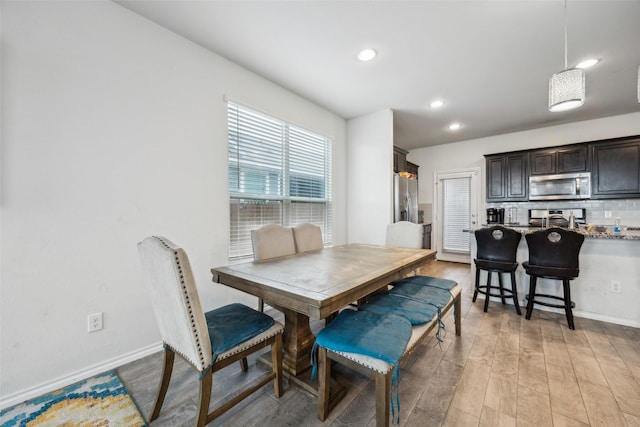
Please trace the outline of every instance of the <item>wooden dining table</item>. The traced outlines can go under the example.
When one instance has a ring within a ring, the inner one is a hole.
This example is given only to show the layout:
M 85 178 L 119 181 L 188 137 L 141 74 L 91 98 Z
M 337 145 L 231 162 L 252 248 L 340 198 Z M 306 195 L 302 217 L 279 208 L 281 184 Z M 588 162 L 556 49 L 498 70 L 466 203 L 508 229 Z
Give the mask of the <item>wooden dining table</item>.
M 310 328 L 309 319 L 325 319 L 351 303 L 359 300 L 384 287 L 391 282 L 403 277 L 435 258 L 435 251 L 428 249 L 412 249 L 361 244 L 347 244 L 273 259 L 235 264 L 211 269 L 214 281 L 261 298 L 284 313 L 285 325 L 283 348 L 283 369 L 295 377 L 310 369 L 310 354 L 315 338 Z

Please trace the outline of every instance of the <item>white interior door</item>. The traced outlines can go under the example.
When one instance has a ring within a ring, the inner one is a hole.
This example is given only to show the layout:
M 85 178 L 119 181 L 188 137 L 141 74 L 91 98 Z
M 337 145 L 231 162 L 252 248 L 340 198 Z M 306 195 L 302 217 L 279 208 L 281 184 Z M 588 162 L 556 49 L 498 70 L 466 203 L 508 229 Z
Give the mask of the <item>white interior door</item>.
M 435 173 L 434 182 L 434 199 L 435 223 L 433 228 L 435 232 L 435 248 L 437 252 L 437 260 L 471 263 L 471 239 L 473 235 L 473 231 L 478 225 L 478 201 L 480 190 L 480 171 L 477 167 L 470 169 Z

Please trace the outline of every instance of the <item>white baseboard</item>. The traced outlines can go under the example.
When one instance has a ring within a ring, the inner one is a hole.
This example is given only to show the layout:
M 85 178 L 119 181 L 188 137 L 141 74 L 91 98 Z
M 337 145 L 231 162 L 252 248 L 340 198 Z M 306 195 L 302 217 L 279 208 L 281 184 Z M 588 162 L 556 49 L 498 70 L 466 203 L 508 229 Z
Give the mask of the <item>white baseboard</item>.
M 638 328 L 640 328 L 640 323 L 631 319 L 620 318 L 596 313 L 578 310 L 572 310 L 574 317 L 579 318 L 583 318 L 621 325 Z M 564 315 L 565 313 L 563 309 L 542 306 L 540 305 L 535 305 L 533 310 L 539 310 L 552 312 Z M 527 301 L 525 300 L 520 301 L 520 305 L 523 315 L 525 314 Z M 499 297 L 490 297 L 490 302 L 496 303 L 500 303 L 501 301 Z M 481 304 L 484 304 L 485 295 L 479 293 L 477 302 L 478 301 L 482 300 Z M 506 305 L 513 305 L 512 299 L 507 298 Z M 469 298 L 472 298 L 473 294 L 473 287 L 469 291 Z
M 130 353 L 122 355 L 117 357 L 83 369 L 72 373 L 68 375 L 51 380 L 0 398 L 0 410 L 22 403 L 28 400 L 57 390 L 67 386 L 134 361 L 154 353 L 162 350 L 162 343 L 159 342 Z
M 573 309 L 574 317 L 579 317 L 611 323 L 621 325 L 638 328 L 640 328 L 640 322 L 635 321 L 633 320 L 615 317 L 603 315 L 595 313 L 582 311 Z M 564 314 L 564 310 L 557 309 L 559 313 Z

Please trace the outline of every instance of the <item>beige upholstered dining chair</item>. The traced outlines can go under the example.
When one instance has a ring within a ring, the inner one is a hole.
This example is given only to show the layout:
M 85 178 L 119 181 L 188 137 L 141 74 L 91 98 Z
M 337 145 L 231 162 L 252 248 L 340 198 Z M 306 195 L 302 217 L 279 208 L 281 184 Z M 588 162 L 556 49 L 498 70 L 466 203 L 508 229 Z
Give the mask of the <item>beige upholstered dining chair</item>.
M 399 221 L 401 222 L 392 223 L 387 225 L 385 246 L 398 247 L 416 249 L 422 249 L 424 229 L 422 225 L 407 221 Z M 418 274 L 415 270 L 413 274 Z
M 385 246 L 387 246 L 419 249 L 422 248 L 424 229 L 422 225 L 406 221 L 401 221 L 387 225 Z
M 240 304 L 231 304 L 203 313 L 197 289 L 187 255 L 184 250 L 165 238 L 153 236 L 147 238 L 137 245 L 144 272 L 151 287 L 152 302 L 165 349 L 163 373 L 155 405 L 149 420 L 153 421 L 158 417 L 168 389 L 176 353 L 193 366 L 199 375 L 200 389 L 200 400 L 196 426 L 204 426 L 273 379 L 275 396 L 280 397 L 282 390 L 282 338 L 283 326 L 267 315 Z M 208 413 L 212 390 L 213 373 L 240 360 L 243 371 L 247 369 L 246 356 L 271 345 L 272 371 L 216 409 Z
M 296 254 L 293 232 L 291 228 L 275 224 L 268 224 L 251 232 L 254 260 L 258 261 Z
M 298 225 L 293 228 L 294 239 L 297 253 L 301 253 L 311 251 L 322 249 L 324 246 L 321 228 L 316 225 L 308 223 L 304 223 Z
M 252 245 L 253 249 L 254 261 L 261 261 L 284 256 L 292 255 L 296 253 L 296 248 L 292 229 L 290 228 L 275 224 L 268 224 L 260 228 L 251 231 Z M 262 298 L 258 299 L 258 308 L 260 312 L 264 312 L 264 302 Z

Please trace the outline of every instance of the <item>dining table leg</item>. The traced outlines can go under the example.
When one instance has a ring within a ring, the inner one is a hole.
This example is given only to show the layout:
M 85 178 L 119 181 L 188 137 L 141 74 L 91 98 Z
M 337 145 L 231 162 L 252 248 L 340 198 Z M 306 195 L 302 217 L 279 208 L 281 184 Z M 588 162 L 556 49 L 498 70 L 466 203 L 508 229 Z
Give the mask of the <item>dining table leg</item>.
M 311 378 L 311 369 L 310 355 L 316 339 L 310 328 L 310 321 L 308 316 L 283 307 L 276 308 L 283 312 L 285 317 L 283 339 L 283 372 L 287 380 L 317 397 L 318 393 L 318 379 Z M 346 387 L 331 377 L 329 384 L 329 408 L 333 408 L 346 394 Z M 267 357 L 260 357 L 260 361 L 268 366 L 269 362 Z
M 310 355 L 315 339 L 310 327 L 308 316 L 301 314 L 289 309 L 282 308 L 285 318 L 283 341 L 283 369 L 292 375 L 297 376 L 310 368 Z

